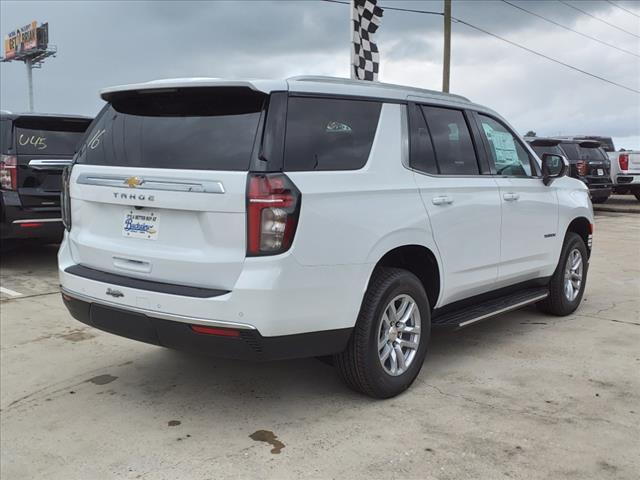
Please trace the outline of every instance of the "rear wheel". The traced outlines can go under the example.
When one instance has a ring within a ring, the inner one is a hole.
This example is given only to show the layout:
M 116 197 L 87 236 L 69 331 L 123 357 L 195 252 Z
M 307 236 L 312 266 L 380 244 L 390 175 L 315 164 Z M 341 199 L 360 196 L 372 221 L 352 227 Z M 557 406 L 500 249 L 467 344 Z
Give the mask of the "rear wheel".
M 639 202 L 640 200 L 640 191 L 636 191 L 635 193 L 634 191 L 634 195 Z
M 335 356 L 335 364 L 345 382 L 353 389 L 376 398 L 387 398 L 395 396 L 407 389 L 418 375 L 425 357 L 430 333 L 430 311 L 428 299 L 420 280 L 410 272 L 401 269 L 389 268 L 382 268 L 375 271 L 365 295 L 352 337 L 345 351 Z
M 583 239 L 575 233 L 569 231 L 566 236 L 559 262 L 549 284 L 549 296 L 537 304 L 540 310 L 554 315 L 563 316 L 573 313 L 581 302 L 586 283 L 588 266 L 588 253 Z

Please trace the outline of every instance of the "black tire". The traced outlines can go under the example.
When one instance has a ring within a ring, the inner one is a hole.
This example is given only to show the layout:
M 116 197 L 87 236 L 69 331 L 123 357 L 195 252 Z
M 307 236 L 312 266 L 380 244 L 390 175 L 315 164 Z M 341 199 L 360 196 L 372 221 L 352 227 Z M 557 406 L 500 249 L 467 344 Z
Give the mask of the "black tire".
M 587 248 L 582 238 L 574 232 L 567 232 L 558 265 L 549 283 L 549 296 L 544 300 L 538 303 L 537 306 L 540 310 L 546 313 L 558 316 L 565 316 L 574 312 L 581 302 L 586 284 L 588 269 L 588 257 Z M 583 267 L 582 279 L 578 295 L 573 301 L 569 300 L 564 292 L 565 276 L 565 268 L 569 254 L 575 249 L 579 250 L 582 257 Z
M 374 273 L 364 297 L 358 318 L 351 338 L 345 351 L 334 356 L 335 365 L 343 379 L 350 388 L 375 398 L 388 398 L 398 395 L 409 387 L 418 375 L 424 361 L 430 334 L 430 311 L 429 302 L 422 284 L 416 276 L 405 270 L 394 268 L 379 268 Z M 412 361 L 405 372 L 397 376 L 393 376 L 384 370 L 378 352 L 379 322 L 391 301 L 397 296 L 403 294 L 409 295 L 415 302 L 420 316 L 421 326 L 418 348 Z
M 602 204 L 606 202 L 609 198 L 609 195 L 605 196 L 594 197 L 592 200 L 592 203 L 595 204 Z
M 634 191 L 634 195 L 637 200 L 640 201 L 640 192 L 636 191 L 635 193 Z

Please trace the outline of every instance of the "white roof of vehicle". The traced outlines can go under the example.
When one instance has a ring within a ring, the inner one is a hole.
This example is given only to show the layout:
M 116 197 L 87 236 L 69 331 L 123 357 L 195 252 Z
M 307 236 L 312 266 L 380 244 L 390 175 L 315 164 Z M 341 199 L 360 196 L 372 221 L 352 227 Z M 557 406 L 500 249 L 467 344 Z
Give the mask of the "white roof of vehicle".
M 471 102 L 462 96 L 430 90 L 378 82 L 355 80 L 335 77 L 313 76 L 298 76 L 279 80 L 232 80 L 216 78 L 179 78 L 158 80 L 142 83 L 116 86 L 103 89 L 100 93 L 103 99 L 108 100 L 111 94 L 118 92 L 148 90 L 167 88 L 224 87 L 247 87 L 260 92 L 269 93 L 275 91 L 290 91 L 294 92 L 381 98 L 392 100 L 423 99 L 444 101 L 450 103 L 469 106 Z

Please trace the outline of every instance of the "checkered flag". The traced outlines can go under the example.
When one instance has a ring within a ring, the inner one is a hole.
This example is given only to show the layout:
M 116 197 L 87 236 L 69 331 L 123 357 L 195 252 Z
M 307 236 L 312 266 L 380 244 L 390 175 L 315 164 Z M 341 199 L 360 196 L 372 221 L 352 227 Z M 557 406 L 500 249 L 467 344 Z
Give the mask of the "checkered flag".
M 353 36 L 351 59 L 351 78 L 363 80 L 377 81 L 379 66 L 379 53 L 377 45 L 372 40 L 373 35 L 379 27 L 383 13 L 383 9 L 377 6 L 377 0 L 352 0 L 352 14 Z

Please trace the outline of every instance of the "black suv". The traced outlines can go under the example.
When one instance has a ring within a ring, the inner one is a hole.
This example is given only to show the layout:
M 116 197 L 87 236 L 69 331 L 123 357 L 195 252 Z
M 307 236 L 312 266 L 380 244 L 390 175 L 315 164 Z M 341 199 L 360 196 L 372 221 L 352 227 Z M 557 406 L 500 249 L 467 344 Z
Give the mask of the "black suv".
M 62 237 L 63 227 L 61 221 L 60 200 L 61 174 L 64 167 L 70 163 L 79 141 L 92 120 L 92 117 L 27 113 L 18 114 L 2 111 L 0 115 L 0 203 L 1 207 L 0 228 L 0 238 L 4 246 L 8 241 L 18 239 L 36 239 L 48 242 L 59 242 Z
M 612 183 L 610 177 L 610 161 L 599 141 L 574 138 L 554 138 L 526 137 L 527 141 L 532 147 L 539 157 L 546 153 L 558 154 L 563 155 L 568 159 L 571 166 L 570 171 L 570 176 L 581 180 L 588 186 L 592 203 L 604 203 L 612 193 Z

